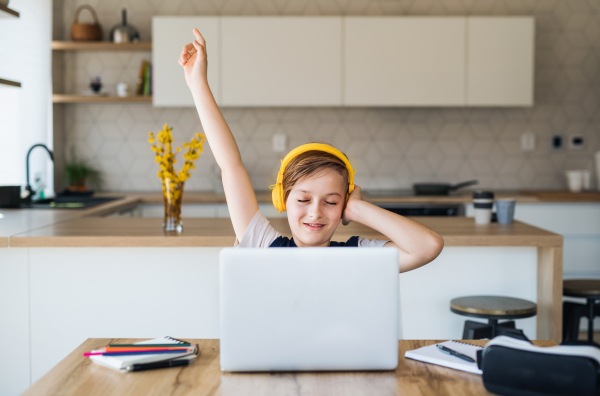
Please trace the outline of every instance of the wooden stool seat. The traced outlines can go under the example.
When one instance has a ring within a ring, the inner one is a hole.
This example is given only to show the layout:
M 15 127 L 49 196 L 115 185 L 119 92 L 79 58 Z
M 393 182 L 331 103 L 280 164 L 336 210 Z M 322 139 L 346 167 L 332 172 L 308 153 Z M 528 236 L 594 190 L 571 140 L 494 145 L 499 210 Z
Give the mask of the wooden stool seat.
M 563 283 L 563 295 L 568 296 L 574 297 L 591 298 L 596 298 L 600 299 L 600 280 L 590 279 L 572 279 L 570 280 L 565 280 Z
M 588 321 L 588 342 L 593 342 L 594 318 L 600 316 L 600 304 L 596 303 L 600 300 L 600 280 L 596 279 L 571 279 L 563 281 L 563 295 L 570 297 L 583 298 L 587 299 L 587 304 L 582 304 L 570 301 L 563 301 L 563 340 L 577 340 L 579 335 L 579 326 L 581 318 L 587 317 Z
M 526 300 L 515 298 L 499 296 L 473 296 L 461 297 L 451 300 L 451 311 L 461 315 L 489 319 L 514 319 L 525 318 L 535 316 L 536 312 L 536 304 Z

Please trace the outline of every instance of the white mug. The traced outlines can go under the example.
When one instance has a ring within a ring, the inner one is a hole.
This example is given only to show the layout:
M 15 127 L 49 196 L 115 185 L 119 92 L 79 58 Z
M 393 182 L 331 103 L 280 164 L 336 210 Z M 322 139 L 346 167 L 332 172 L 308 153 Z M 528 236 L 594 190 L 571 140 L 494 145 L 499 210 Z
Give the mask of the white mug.
M 581 192 L 584 187 L 585 170 L 571 170 L 565 172 L 567 179 L 568 187 L 569 191 L 574 192 Z
M 130 95 L 130 88 L 129 84 L 122 82 L 117 84 L 117 96 L 122 97 L 126 97 Z

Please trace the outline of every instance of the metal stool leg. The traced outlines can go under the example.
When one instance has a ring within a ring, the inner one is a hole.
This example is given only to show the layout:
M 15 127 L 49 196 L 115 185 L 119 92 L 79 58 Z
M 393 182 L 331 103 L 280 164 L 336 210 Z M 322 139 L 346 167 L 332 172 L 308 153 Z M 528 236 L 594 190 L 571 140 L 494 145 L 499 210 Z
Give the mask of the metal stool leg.
M 488 324 L 467 320 L 465 323 L 463 333 L 463 339 L 476 339 L 491 338 L 492 331 L 490 326 Z
M 588 310 L 588 340 L 589 342 L 593 342 L 594 329 L 594 319 L 595 303 L 595 299 L 588 298 L 587 302 Z

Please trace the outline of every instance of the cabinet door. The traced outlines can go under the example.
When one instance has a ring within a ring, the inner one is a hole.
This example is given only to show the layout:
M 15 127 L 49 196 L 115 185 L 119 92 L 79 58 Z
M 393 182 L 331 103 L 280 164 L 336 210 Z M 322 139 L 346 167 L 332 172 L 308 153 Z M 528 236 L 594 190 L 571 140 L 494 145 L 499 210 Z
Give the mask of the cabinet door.
M 437 106 L 465 105 L 465 31 L 466 19 L 461 17 L 349 17 L 345 19 L 345 104 L 352 106 Z
M 533 106 L 534 42 L 534 17 L 468 17 L 468 63 L 467 104 L 473 106 Z
M 206 40 L 209 66 L 208 71 L 208 81 L 217 103 L 220 103 L 219 94 L 220 90 L 219 83 L 220 65 L 219 52 L 218 17 L 152 17 L 152 27 L 153 49 L 152 55 L 153 73 L 153 105 L 160 107 L 193 107 L 194 103 L 191 93 L 185 81 L 183 70 L 178 62 L 183 46 L 192 42 L 195 38 L 192 32 L 193 27 L 198 29 Z
M 222 17 L 222 97 L 224 106 L 341 106 L 341 17 Z

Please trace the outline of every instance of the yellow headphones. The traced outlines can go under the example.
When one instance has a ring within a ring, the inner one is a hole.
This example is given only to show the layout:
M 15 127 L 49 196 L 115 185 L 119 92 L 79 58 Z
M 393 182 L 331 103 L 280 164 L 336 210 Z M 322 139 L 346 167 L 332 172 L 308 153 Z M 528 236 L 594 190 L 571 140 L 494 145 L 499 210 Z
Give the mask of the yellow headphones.
M 277 177 L 277 183 L 271 186 L 273 203 L 275 207 L 279 212 L 286 211 L 286 207 L 284 197 L 284 191 L 282 186 L 284 171 L 291 160 L 300 154 L 305 152 L 314 150 L 326 152 L 335 156 L 344 162 L 348 170 L 349 178 L 349 188 L 346 197 L 346 203 L 347 203 L 349 196 L 354 189 L 354 175 L 356 171 L 352 169 L 351 164 L 343 153 L 330 145 L 319 143 L 308 143 L 300 146 L 289 152 L 283 160 L 281 160 L 281 167 Z

